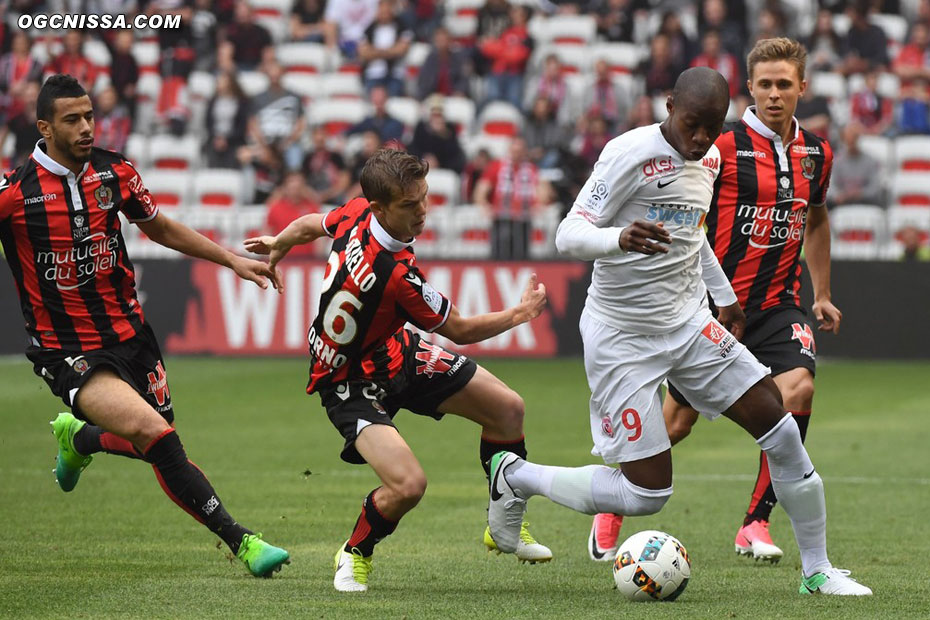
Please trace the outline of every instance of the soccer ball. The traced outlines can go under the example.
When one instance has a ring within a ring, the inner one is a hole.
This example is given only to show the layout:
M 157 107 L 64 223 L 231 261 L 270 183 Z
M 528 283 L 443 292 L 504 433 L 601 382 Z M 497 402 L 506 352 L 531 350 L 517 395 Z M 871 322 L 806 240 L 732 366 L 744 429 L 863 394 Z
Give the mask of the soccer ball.
M 691 574 L 691 561 L 685 548 L 675 537 L 660 531 L 648 530 L 631 535 L 619 548 L 613 566 L 613 575 L 618 591 L 627 598 L 634 601 L 674 600 L 685 590 Z

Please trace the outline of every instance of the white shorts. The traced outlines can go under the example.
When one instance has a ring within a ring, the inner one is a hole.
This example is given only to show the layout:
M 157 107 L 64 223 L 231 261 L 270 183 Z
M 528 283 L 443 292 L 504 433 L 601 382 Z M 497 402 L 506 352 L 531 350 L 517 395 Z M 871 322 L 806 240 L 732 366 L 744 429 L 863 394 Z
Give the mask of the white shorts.
M 598 320 L 586 309 L 581 316 L 580 329 L 584 345 L 585 370 L 591 392 L 590 419 L 594 447 L 591 454 L 601 456 L 606 463 L 613 464 L 643 459 L 665 451 L 671 447 L 663 417 L 660 384 L 669 378 L 693 406 L 710 420 L 717 417 L 770 372 L 714 318 L 705 306 L 682 326 L 668 334 L 646 335 L 623 332 Z

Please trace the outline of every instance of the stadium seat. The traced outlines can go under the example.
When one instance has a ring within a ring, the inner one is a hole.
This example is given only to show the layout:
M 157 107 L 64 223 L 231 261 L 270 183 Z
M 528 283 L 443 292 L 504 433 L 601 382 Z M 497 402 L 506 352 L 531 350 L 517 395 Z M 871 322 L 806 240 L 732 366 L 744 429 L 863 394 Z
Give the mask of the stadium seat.
M 890 187 L 891 203 L 902 207 L 917 206 L 930 206 L 930 183 L 928 183 L 927 174 L 920 172 L 898 172 L 892 179 Z
M 336 68 L 332 53 L 322 43 L 292 42 L 276 45 L 275 51 L 278 61 L 287 72 L 319 73 L 326 73 Z
M 302 101 L 306 105 L 312 101 L 323 96 L 323 88 L 321 84 L 324 80 L 328 79 L 329 75 L 325 76 L 311 73 L 299 72 L 287 72 L 282 77 L 282 86 L 287 90 L 301 97 Z
M 175 170 L 149 170 L 140 173 L 144 184 L 151 194 L 156 203 L 160 206 L 177 209 L 190 207 L 191 201 L 191 175 L 187 172 Z
M 454 216 L 450 220 L 448 240 L 446 246 L 450 255 L 466 259 L 485 259 L 490 258 L 491 252 L 490 241 L 491 219 L 482 207 L 475 205 L 464 205 L 455 207 Z
M 481 133 L 494 136 L 502 136 L 513 137 L 519 133 L 523 124 L 523 117 L 521 112 L 512 104 L 502 101 L 493 101 L 485 106 L 479 117 L 477 130 Z
M 364 119 L 367 113 L 367 105 L 360 100 L 337 100 L 323 99 L 314 102 L 309 107 L 307 113 L 310 124 L 314 126 L 323 126 L 328 136 L 335 136 L 343 133 L 350 127 Z
M 124 154 L 137 169 L 145 169 L 149 167 L 148 148 L 148 138 L 142 134 L 132 133 L 128 136 Z
M 881 207 L 870 205 L 843 205 L 835 208 L 829 215 L 831 228 L 834 238 L 831 248 L 831 255 L 836 259 L 860 259 L 864 260 L 880 258 L 881 249 L 885 241 L 885 212 Z
M 289 32 L 289 18 L 294 0 L 249 0 L 255 23 L 265 28 L 271 36 L 274 42 L 280 42 L 287 39 Z
M 476 106 L 472 99 L 465 97 L 446 97 L 443 101 L 443 113 L 446 120 L 454 124 L 459 137 L 470 135 L 473 129 L 476 113 Z
M 860 149 L 878 162 L 884 164 L 893 163 L 893 147 L 891 139 L 884 136 L 864 134 L 860 135 L 858 144 Z M 886 170 L 891 170 L 890 165 Z
M 259 71 L 240 71 L 237 75 L 237 79 L 244 93 L 249 97 L 254 97 L 261 93 L 266 92 L 269 86 L 270 80 L 267 74 Z
M 641 46 L 630 43 L 600 43 L 589 47 L 588 51 L 592 60 L 591 65 L 602 59 L 606 61 L 612 72 L 617 73 L 632 73 L 636 71 L 648 50 Z
M 818 71 L 811 75 L 810 84 L 813 96 L 822 96 L 831 100 L 843 100 L 847 95 L 847 87 L 846 78 L 838 72 Z
M 480 133 L 472 137 L 461 137 L 463 148 L 468 158 L 474 157 L 480 149 L 486 149 L 493 159 L 501 159 L 508 155 L 512 137 L 504 135 L 490 135 Z
M 131 53 L 136 61 L 140 75 L 151 73 L 159 74 L 160 48 L 157 42 L 136 41 L 132 44 Z
M 386 110 L 388 114 L 401 122 L 411 133 L 422 116 L 420 102 L 413 98 L 407 97 L 390 97 L 386 103 Z
M 898 169 L 902 171 L 913 172 L 918 171 L 926 173 L 930 170 L 930 136 L 914 136 L 900 136 L 894 139 L 893 148 L 894 160 Z M 924 183 L 930 185 L 930 178 L 925 177 Z
M 430 44 L 422 42 L 412 42 L 405 57 L 404 61 L 406 68 L 406 77 L 409 82 L 415 83 L 422 65 L 431 52 L 431 48 Z M 408 92 L 414 92 L 413 88 Z
M 535 75 L 540 74 L 546 57 L 554 53 L 562 65 L 562 74 L 586 74 L 592 66 L 592 59 L 590 49 L 584 46 L 565 44 L 550 44 L 537 47 L 531 56 L 529 64 L 530 71 Z
M 477 28 L 477 20 L 476 16 L 466 15 L 454 15 L 447 13 L 443 23 L 449 32 L 454 41 L 461 45 L 471 47 L 474 43 L 475 35 Z
M 89 38 L 85 40 L 83 47 L 83 55 L 92 63 L 97 66 L 105 69 L 109 74 L 109 68 L 111 65 L 111 55 L 106 45 L 99 39 Z
M 231 207 L 243 203 L 243 175 L 241 171 L 229 169 L 202 169 L 193 175 L 193 201 L 195 205 L 209 207 Z
M 188 90 L 189 94 L 193 100 L 200 100 L 207 101 L 214 96 L 216 88 L 216 77 L 211 73 L 207 71 L 193 71 L 188 78 Z
M 535 20 L 533 36 L 537 44 L 560 44 L 585 46 L 594 40 L 597 28 L 597 24 L 594 15 L 574 15 L 566 14 L 543 19 Z
M 892 42 L 900 44 L 906 41 L 909 26 L 907 21 L 902 15 L 890 14 L 876 13 L 869 16 L 869 21 L 873 24 L 879 26 L 884 32 L 887 38 Z
M 429 187 L 429 202 L 431 207 L 453 206 L 459 203 L 458 196 L 460 186 L 460 177 L 455 171 L 446 169 L 437 168 L 429 170 L 426 180 Z
M 477 17 L 478 12 L 484 5 L 486 0 L 446 0 L 445 5 L 445 11 L 447 16 L 466 16 Z
M 200 146 L 199 141 L 192 135 L 187 135 L 179 138 L 171 135 L 158 135 L 151 138 L 149 142 L 149 164 L 156 169 L 167 169 L 187 171 L 193 171 L 199 165 Z
M 365 95 L 360 75 L 353 73 L 331 73 L 322 78 L 319 83 L 322 89 L 322 96 L 329 99 L 350 100 L 357 100 L 361 101 Z
M 449 223 L 455 216 L 455 207 L 448 205 L 431 207 L 427 216 L 424 231 L 416 239 L 415 250 L 418 257 L 427 258 L 450 258 L 446 243 L 448 235 L 447 230 Z
M 554 258 L 557 254 L 555 243 L 555 235 L 561 220 L 561 206 L 556 204 L 543 207 L 537 212 L 532 215 L 529 250 L 529 257 L 534 260 Z
M 902 231 L 915 228 L 919 231 L 921 246 L 927 246 L 930 242 L 930 206 L 925 207 L 895 207 L 889 208 L 887 213 L 888 221 L 889 240 L 886 258 L 895 259 L 900 259 L 904 252 L 904 248 L 901 242 Z

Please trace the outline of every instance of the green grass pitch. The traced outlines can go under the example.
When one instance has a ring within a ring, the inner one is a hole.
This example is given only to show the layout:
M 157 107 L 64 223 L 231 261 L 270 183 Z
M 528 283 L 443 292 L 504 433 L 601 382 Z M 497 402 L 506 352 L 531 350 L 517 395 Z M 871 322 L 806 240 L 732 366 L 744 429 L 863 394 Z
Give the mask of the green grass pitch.
M 643 529 L 664 529 L 681 539 L 693 559 L 693 579 L 679 601 L 662 604 L 629 604 L 613 591 L 609 565 L 589 561 L 584 548 L 591 519 L 537 498 L 530 502 L 528 517 L 537 538 L 554 549 L 555 561 L 546 565 L 520 565 L 514 557 L 488 555 L 480 542 L 488 497 L 477 455 L 478 431 L 469 421 L 450 418 L 438 423 L 402 411 L 396 422 L 428 473 L 429 487 L 423 501 L 376 551 L 370 592 L 360 595 L 339 594 L 332 589 L 332 555 L 354 524 L 362 498 L 377 484 L 368 468 L 344 464 L 337 458 L 341 440 L 314 397 L 304 396 L 305 360 L 171 358 L 167 366 L 180 434 L 191 459 L 207 473 L 233 516 L 291 551 L 294 562 L 271 580 L 254 579 L 204 530 L 165 497 L 146 464 L 99 454 L 73 493 L 62 494 L 51 475 L 55 446 L 48 423 L 62 407 L 25 362 L 0 361 L 0 519 L 4 539 L 0 547 L 0 616 L 12 618 L 581 618 L 913 618 L 930 616 L 930 530 L 928 523 L 930 417 L 929 364 L 825 363 L 820 369 L 808 447 L 825 482 L 829 516 L 828 541 L 832 561 L 874 589 L 875 597 L 857 600 L 798 596 L 799 558 L 785 513 L 777 508 L 771 530 L 787 554 L 778 566 L 756 564 L 733 553 L 733 537 L 748 500 L 758 456 L 751 439 L 729 421 L 699 422 L 691 437 L 675 450 L 675 494 L 660 514 L 625 521 L 624 536 Z M 585 378 L 580 360 L 487 361 L 485 365 L 525 397 L 527 439 L 531 458 L 551 464 L 576 465 L 591 463 Z

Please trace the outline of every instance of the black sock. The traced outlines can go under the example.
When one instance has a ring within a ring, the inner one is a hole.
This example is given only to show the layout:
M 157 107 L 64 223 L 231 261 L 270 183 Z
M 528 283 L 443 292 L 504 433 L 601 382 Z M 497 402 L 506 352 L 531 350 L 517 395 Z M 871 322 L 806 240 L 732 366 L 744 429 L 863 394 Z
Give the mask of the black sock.
M 94 454 L 103 451 L 100 438 L 103 432 L 102 428 L 86 423 L 79 431 L 74 434 L 73 441 L 74 449 L 79 453 L 86 456 Z
M 361 513 L 358 518 L 353 531 L 345 547 L 345 551 L 351 553 L 353 548 L 357 548 L 363 557 L 370 557 L 376 544 L 389 535 L 396 529 L 398 522 L 389 520 L 380 513 L 375 505 L 374 498 L 375 488 L 364 500 Z
M 480 442 L 479 452 L 481 464 L 488 479 L 490 476 L 490 461 L 494 454 L 501 451 L 509 451 L 514 453 L 523 459 L 527 459 L 527 453 L 524 436 L 517 440 L 511 441 L 489 440 L 482 436 Z
M 767 464 L 765 460 L 765 455 L 763 451 L 760 455 L 760 470 L 758 476 L 751 506 L 744 519 L 744 526 L 756 521 L 769 521 L 771 512 L 777 501 L 771 481 Z M 810 412 L 803 412 L 799 413 L 791 412 L 798 426 L 802 442 L 806 439 L 810 416 Z M 766 484 L 765 489 L 761 490 L 762 484 Z
M 174 429 L 170 429 L 150 444 L 145 453 L 145 460 L 151 464 L 164 491 L 173 501 L 216 534 L 229 546 L 233 553 L 237 553 L 243 536 L 252 532 L 237 523 L 226 511 L 206 477 L 188 458 L 177 434 Z
M 142 455 L 129 441 L 111 433 L 105 431 L 101 428 L 88 423 L 83 426 L 74 436 L 73 441 L 74 447 L 77 452 L 86 456 L 101 452 L 136 459 L 143 459 Z

